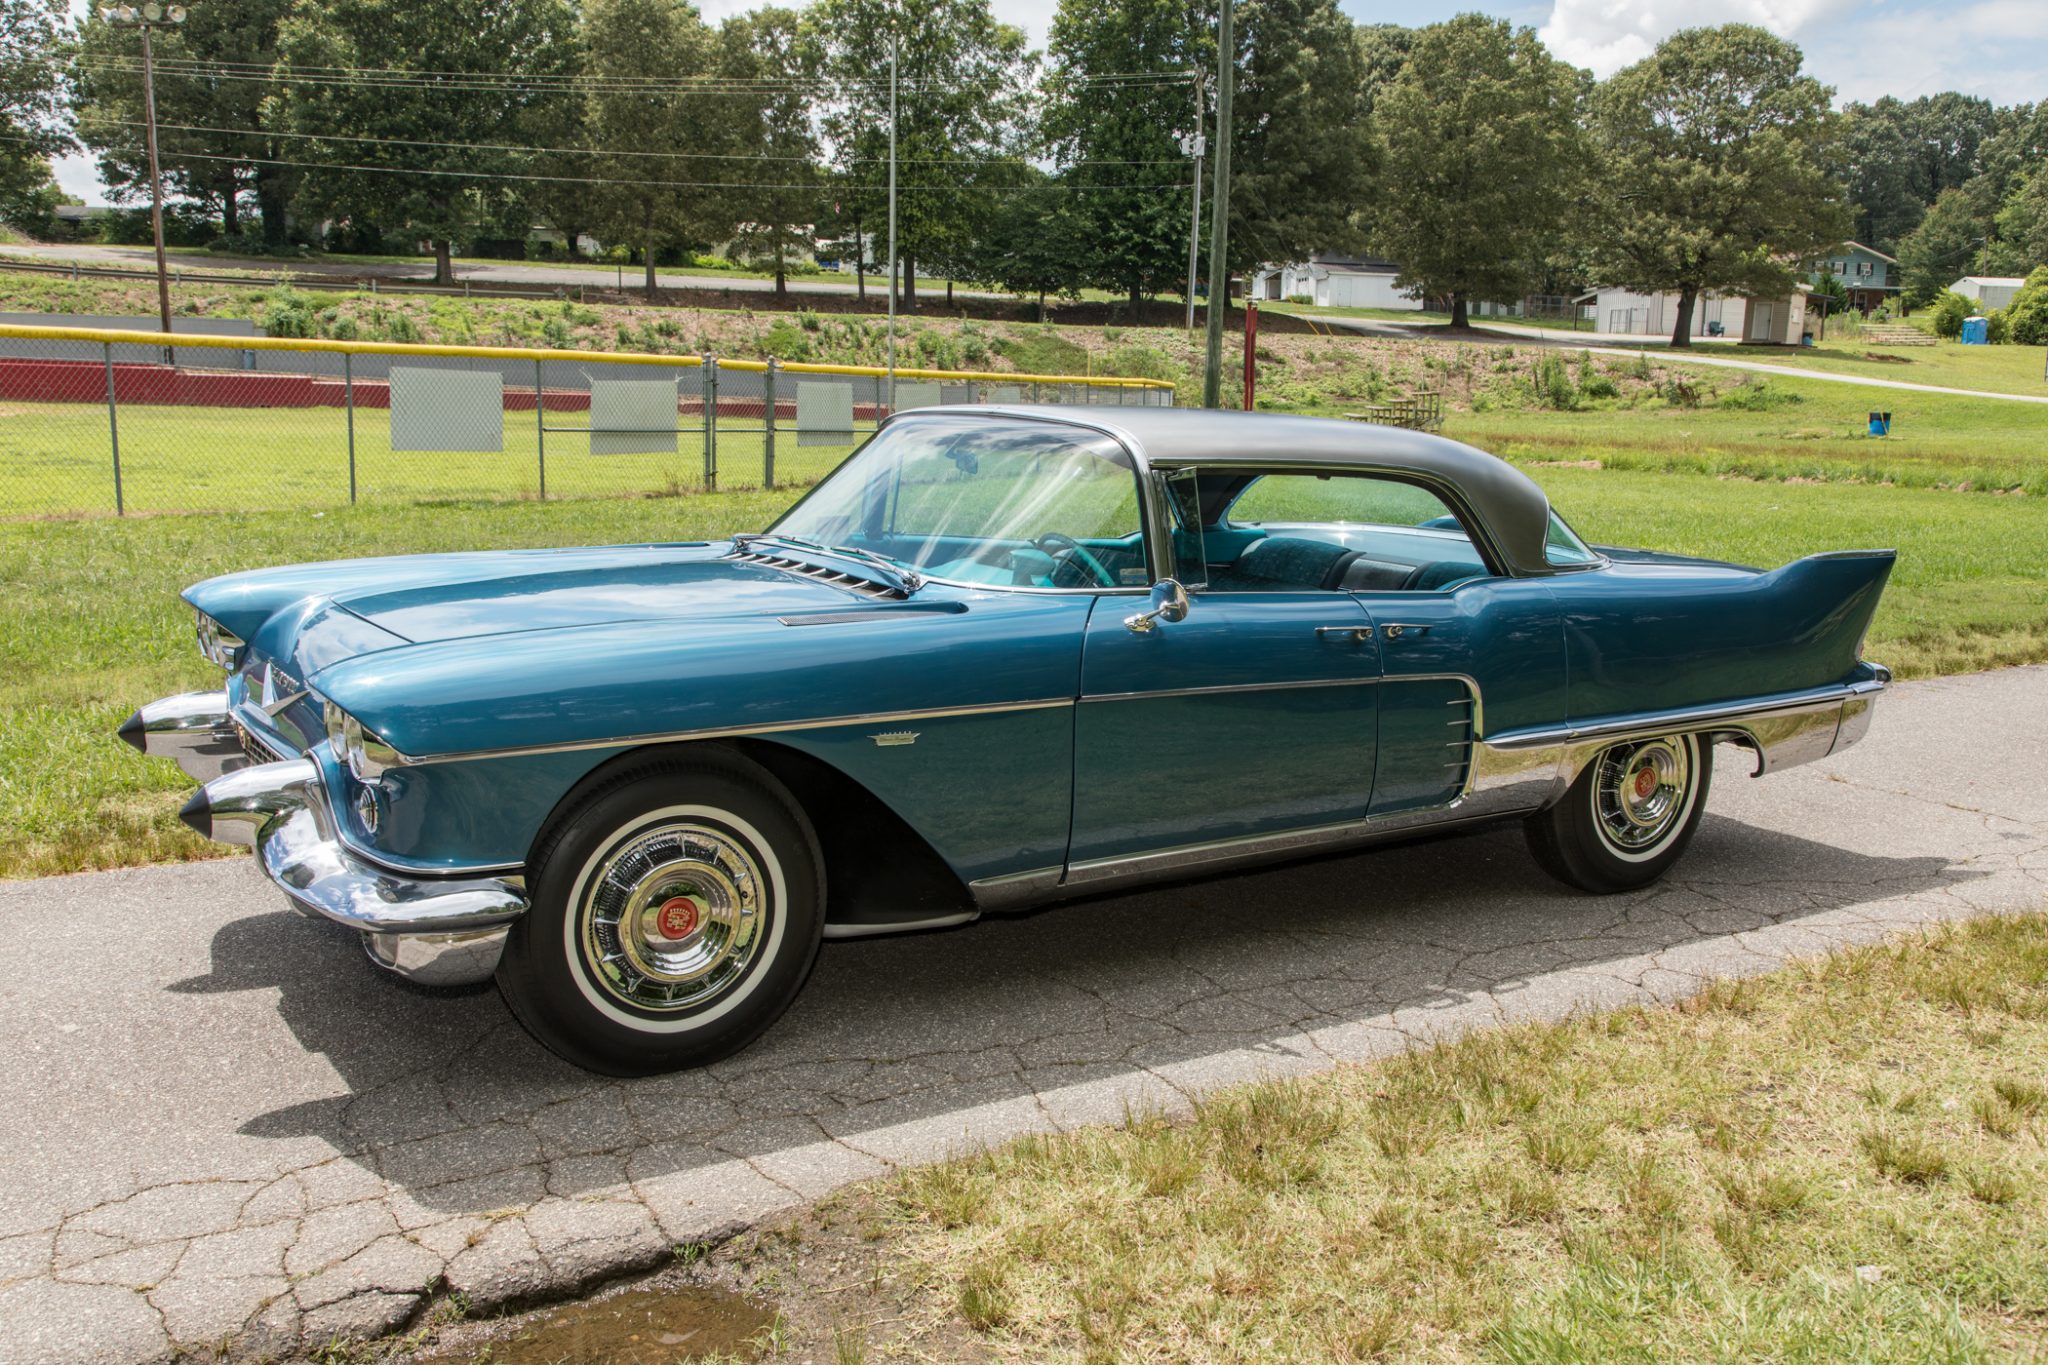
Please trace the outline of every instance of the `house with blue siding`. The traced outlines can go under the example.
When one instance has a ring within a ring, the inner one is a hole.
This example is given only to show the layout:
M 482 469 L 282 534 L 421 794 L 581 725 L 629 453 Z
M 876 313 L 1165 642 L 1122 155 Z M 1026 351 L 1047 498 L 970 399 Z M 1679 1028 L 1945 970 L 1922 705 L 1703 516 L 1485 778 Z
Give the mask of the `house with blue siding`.
M 1848 307 L 1866 315 L 1878 307 L 1896 301 L 1899 291 L 1899 263 L 1895 258 L 1851 240 L 1836 247 L 1820 265 L 1814 276 L 1816 284 L 1823 276 L 1831 274 L 1839 278 L 1847 290 Z

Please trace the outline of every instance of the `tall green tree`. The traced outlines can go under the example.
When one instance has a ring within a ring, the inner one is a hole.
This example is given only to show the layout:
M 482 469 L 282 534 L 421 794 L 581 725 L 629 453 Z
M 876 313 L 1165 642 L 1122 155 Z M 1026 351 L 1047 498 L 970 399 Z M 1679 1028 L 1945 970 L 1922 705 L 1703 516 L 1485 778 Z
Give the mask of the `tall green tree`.
M 1650 57 L 1620 71 L 1596 89 L 1592 108 L 1601 157 L 1600 204 L 1591 219 L 1596 262 L 1607 282 L 1647 292 L 1676 292 L 1678 299 L 1672 346 L 1689 346 L 1695 303 L 1709 290 L 1758 295 L 1790 291 L 1816 258 L 1848 236 L 1852 222 L 1843 187 L 1828 175 L 1822 158 L 1835 132 L 1830 89 L 1802 73 L 1799 48 L 1755 26 L 1732 24 L 1680 31 L 1665 40 Z
M 1012 188 L 1030 140 L 1027 99 L 1033 65 L 1022 30 L 997 22 L 987 0 L 818 0 L 807 15 L 824 44 L 834 99 L 822 121 L 841 170 L 840 198 L 886 255 L 891 44 L 897 42 L 898 249 L 902 270 L 901 299 L 914 308 L 916 268 L 954 253 L 991 214 L 991 197 Z
M 1930 303 L 1959 277 L 1979 269 L 1987 243 L 1987 222 L 1967 191 L 1961 187 L 1945 190 L 1911 233 L 1899 245 L 1902 301 L 1911 308 Z
M 590 162 L 597 176 L 608 182 L 592 188 L 591 200 L 597 228 L 606 241 L 633 244 L 643 257 L 644 287 L 651 300 L 656 292 L 658 259 L 665 250 L 705 245 L 727 220 L 721 201 L 731 192 L 716 185 L 725 176 L 739 121 L 738 97 L 706 86 L 719 60 L 717 37 L 687 0 L 590 0 L 583 14 L 581 45 L 591 92 L 586 118 L 592 145 L 606 153 Z
M 1375 245 L 1402 265 L 1398 281 L 1427 296 L 1450 298 L 1453 328 L 1466 326 L 1469 301 L 1516 299 L 1539 285 L 1546 260 L 1562 246 L 1585 180 L 1586 152 L 1580 129 L 1582 82 L 1577 70 L 1551 57 L 1530 28 L 1516 29 L 1505 21 L 1471 13 L 1421 30 L 1399 78 L 1378 98 L 1373 120 L 1382 180 L 1369 216 Z
M 1038 320 L 1044 321 L 1047 295 L 1074 298 L 1090 280 L 1087 245 L 1091 230 L 1073 194 L 1064 192 L 1053 179 L 1033 171 L 1034 184 L 1006 198 L 1003 209 L 982 240 L 980 257 L 974 275 L 1022 297 L 1037 296 Z
M 22 228 L 46 221 L 55 202 L 49 161 L 73 145 L 62 124 L 63 104 L 58 58 L 67 36 L 64 7 L 59 0 L 0 0 L 0 217 Z
M 1230 199 L 1230 264 L 1237 271 L 1263 264 L 1305 260 L 1313 251 L 1354 249 L 1364 244 L 1355 216 L 1367 204 L 1376 179 L 1367 117 L 1372 89 L 1355 27 L 1332 0 L 1242 0 L 1236 11 L 1237 64 Z M 1202 21 L 1210 67 L 1214 61 L 1215 8 L 1205 4 Z
M 156 61 L 155 100 L 160 128 L 160 162 L 167 189 L 219 213 L 227 236 L 239 235 L 244 201 L 252 196 L 260 215 L 263 242 L 273 248 L 286 242 L 289 207 L 298 172 L 283 163 L 304 160 L 298 140 L 276 137 L 268 115 L 283 88 L 263 76 L 277 64 L 279 33 L 292 0 L 240 0 L 234 4 L 194 4 L 182 25 L 158 28 L 152 38 Z M 101 177 L 118 200 L 148 196 L 144 87 L 139 62 L 139 35 L 132 29 L 108 25 L 90 8 L 79 29 L 79 69 L 71 94 L 81 140 L 97 152 Z M 240 74 L 229 79 L 191 64 L 236 64 Z
M 2002 127 L 2003 115 L 1986 100 L 1950 91 L 1909 101 L 1887 96 L 1868 104 L 1852 104 L 1843 109 L 1838 135 L 1829 157 L 1834 173 L 1845 183 L 1855 216 L 1853 231 L 1856 240 L 1886 251 L 1894 250 L 1944 190 L 1961 187 L 1981 172 L 1981 148 Z
M 1087 244 L 1080 264 L 1089 283 L 1126 294 L 1134 314 L 1145 298 L 1184 279 L 1193 169 L 1179 139 L 1197 130 L 1202 118 L 1198 86 L 1186 79 L 1202 50 L 1185 0 L 1062 0 L 1050 29 L 1042 133 L 1071 187 L 1070 238 Z M 1131 73 L 1144 73 L 1152 79 L 1131 79 Z
M 525 234 L 529 213 L 518 182 L 491 176 L 531 174 L 530 157 L 496 148 L 530 142 L 553 79 L 569 74 L 573 17 L 566 0 L 301 0 L 281 31 L 279 77 L 285 91 L 281 116 L 291 130 L 313 136 L 314 158 L 329 163 L 307 176 L 300 195 L 310 210 L 426 241 L 434 252 L 437 282 L 451 281 L 453 245 L 474 235 Z M 373 73 L 345 80 L 323 79 L 316 68 L 364 68 Z
M 812 112 L 825 56 L 813 31 L 794 10 L 766 6 L 749 14 L 727 19 L 720 31 L 721 72 L 754 84 L 752 98 L 736 98 L 735 156 L 747 158 L 724 163 L 738 172 L 733 190 L 723 198 L 736 251 L 771 264 L 778 298 L 787 295 L 787 268 L 791 254 L 811 252 L 826 202 L 820 142 Z

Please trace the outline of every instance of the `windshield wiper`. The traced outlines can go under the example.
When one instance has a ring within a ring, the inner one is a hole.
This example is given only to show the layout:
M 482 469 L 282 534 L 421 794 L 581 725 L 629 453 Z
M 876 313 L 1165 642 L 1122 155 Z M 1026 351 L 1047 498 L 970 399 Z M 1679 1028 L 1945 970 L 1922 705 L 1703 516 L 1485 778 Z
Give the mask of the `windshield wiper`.
M 923 576 L 904 563 L 862 548 L 823 544 L 803 538 L 780 533 L 749 533 L 733 536 L 734 542 L 743 547 L 762 540 L 774 541 L 823 554 L 843 556 L 873 564 L 883 569 L 897 579 L 906 595 L 914 593 L 926 582 Z

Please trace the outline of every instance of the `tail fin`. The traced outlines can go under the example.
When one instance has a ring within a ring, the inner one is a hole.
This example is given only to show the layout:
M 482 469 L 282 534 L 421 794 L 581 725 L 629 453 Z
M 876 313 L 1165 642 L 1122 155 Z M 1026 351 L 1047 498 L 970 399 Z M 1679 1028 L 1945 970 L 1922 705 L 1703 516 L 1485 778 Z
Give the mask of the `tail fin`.
M 1845 678 L 1860 665 L 1862 644 L 1896 559 L 1896 551 L 1887 549 L 1823 553 L 1803 558 L 1765 574 L 1759 586 L 1767 585 L 1779 617 L 1778 628 L 1789 645 L 1805 657 L 1818 682 Z

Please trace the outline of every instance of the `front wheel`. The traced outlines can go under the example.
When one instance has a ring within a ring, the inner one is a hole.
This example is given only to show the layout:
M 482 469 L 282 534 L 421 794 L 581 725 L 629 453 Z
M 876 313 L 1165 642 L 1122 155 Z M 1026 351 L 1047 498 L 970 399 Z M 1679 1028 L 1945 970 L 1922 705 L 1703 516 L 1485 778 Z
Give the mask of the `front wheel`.
M 1529 818 L 1526 828 L 1532 852 L 1543 867 L 1564 882 L 1595 894 L 1619 892 L 1642 887 L 1658 879 L 1680 858 L 1694 834 L 1705 807 L 1712 776 L 1712 746 L 1690 733 L 1617 743 L 1596 755 L 1560 802 Z
M 616 1075 L 642 1075 L 708 1063 L 737 1051 L 762 1033 L 792 1001 L 812 967 L 822 935 L 825 872 L 814 834 L 794 800 L 771 776 L 737 754 L 708 750 L 629 769 L 597 785 L 552 831 L 536 854 L 533 905 L 509 935 L 497 980 L 515 1016 L 550 1050 L 585 1069 Z

